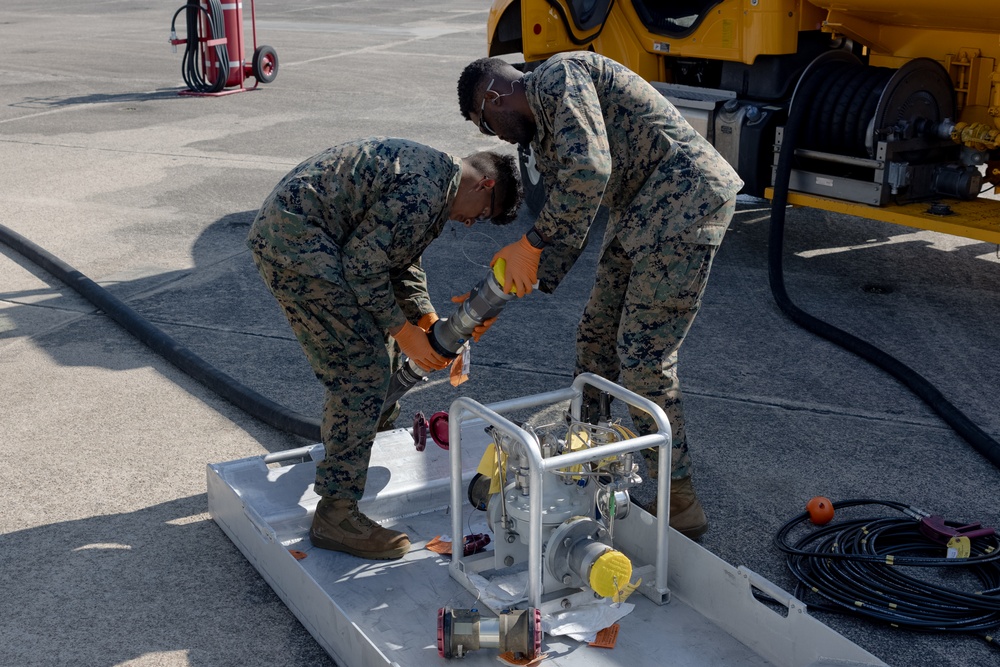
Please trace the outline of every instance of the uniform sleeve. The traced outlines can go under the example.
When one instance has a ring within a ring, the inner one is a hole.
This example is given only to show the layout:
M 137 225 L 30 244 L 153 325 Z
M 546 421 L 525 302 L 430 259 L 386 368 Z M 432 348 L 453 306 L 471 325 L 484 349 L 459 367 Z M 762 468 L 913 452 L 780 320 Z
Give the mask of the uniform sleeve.
M 345 278 L 354 292 L 361 307 L 370 312 L 379 326 L 387 331 L 402 326 L 407 319 L 397 302 L 391 278 L 394 269 L 391 258 L 395 249 L 413 247 L 424 235 L 432 218 L 426 187 L 422 188 L 412 179 L 405 179 L 397 183 L 380 197 L 378 201 L 369 209 L 354 235 L 342 247 Z
M 397 302 L 401 307 L 406 318 L 412 322 L 416 322 L 424 315 L 435 311 L 429 296 L 425 272 L 419 258 L 392 276 L 391 281 Z
M 549 188 L 548 198 L 536 222 L 536 227 L 543 235 L 575 247 L 581 247 L 598 210 L 611 173 L 612 163 L 601 105 L 590 72 L 568 59 L 545 72 L 539 82 L 540 99 L 550 123 L 551 141 L 556 155 L 552 170 L 547 171 L 546 176 L 554 170 L 555 174 L 546 184 Z

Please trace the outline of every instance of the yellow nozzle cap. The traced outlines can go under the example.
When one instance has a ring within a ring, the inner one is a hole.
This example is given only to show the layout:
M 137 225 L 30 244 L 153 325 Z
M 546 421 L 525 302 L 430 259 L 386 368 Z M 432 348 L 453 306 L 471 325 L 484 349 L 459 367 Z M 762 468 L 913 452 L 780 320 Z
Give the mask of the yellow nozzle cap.
M 591 568 L 589 580 L 590 587 L 600 596 L 616 598 L 628 587 L 632 572 L 632 566 L 629 558 L 622 553 L 613 549 L 608 549 L 605 553 L 598 557 Z
M 493 266 L 493 273 L 502 290 L 505 282 L 505 272 L 506 264 L 505 259 L 499 257 Z M 512 294 L 516 294 L 516 288 L 512 286 L 510 293 Z

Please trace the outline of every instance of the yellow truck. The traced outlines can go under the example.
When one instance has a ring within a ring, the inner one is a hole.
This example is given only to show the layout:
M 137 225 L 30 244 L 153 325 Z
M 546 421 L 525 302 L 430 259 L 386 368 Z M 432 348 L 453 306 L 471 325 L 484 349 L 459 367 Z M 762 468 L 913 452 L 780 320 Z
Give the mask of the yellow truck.
M 795 145 L 788 185 L 790 203 L 1000 243 L 1000 203 L 991 195 L 1000 182 L 1000 2 L 974 0 L 557 0 L 493 0 L 487 27 L 488 53 L 492 56 L 521 53 L 527 69 L 561 51 L 588 50 L 606 55 L 642 75 L 675 104 L 689 120 L 740 171 L 748 195 L 769 196 L 782 141 L 789 140 Z M 541 206 L 544 188 L 529 153 L 521 153 L 529 206 Z M 784 130 L 792 108 L 804 116 L 795 137 L 786 137 Z M 802 86 L 810 77 L 822 77 L 822 86 Z

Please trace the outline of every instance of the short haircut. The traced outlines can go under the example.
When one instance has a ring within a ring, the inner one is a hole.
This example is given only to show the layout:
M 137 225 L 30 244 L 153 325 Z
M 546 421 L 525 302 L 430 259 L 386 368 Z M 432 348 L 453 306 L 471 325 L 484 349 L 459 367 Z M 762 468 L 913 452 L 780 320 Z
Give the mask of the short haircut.
M 495 58 L 481 58 L 467 65 L 459 77 L 457 88 L 458 93 L 459 109 L 464 119 L 469 120 L 472 112 L 479 109 L 481 100 L 477 101 L 477 90 L 486 78 L 503 78 L 508 76 L 507 69 L 513 66 L 501 59 Z
M 496 210 L 492 212 L 491 223 L 498 225 L 507 225 L 517 217 L 523 195 L 520 177 L 519 165 L 513 156 L 492 151 L 483 151 L 470 155 L 466 160 L 485 176 L 495 180 L 496 195 L 495 202 Z

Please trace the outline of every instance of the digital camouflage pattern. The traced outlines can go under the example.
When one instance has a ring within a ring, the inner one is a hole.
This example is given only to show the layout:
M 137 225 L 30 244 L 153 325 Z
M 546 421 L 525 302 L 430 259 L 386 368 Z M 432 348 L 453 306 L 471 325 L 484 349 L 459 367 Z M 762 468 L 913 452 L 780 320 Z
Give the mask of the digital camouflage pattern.
M 542 255 L 539 277 L 542 288 L 552 291 L 573 264 L 602 203 L 610 210 L 594 286 L 578 331 L 576 372 L 590 371 L 615 380 L 662 406 L 673 424 L 673 478 L 688 476 L 690 468 L 676 365 L 678 350 L 699 309 L 713 258 L 735 210 L 735 196 L 744 183 L 723 157 L 685 121 L 679 112 L 644 79 L 612 60 L 594 53 L 578 52 L 555 55 L 523 78 L 526 95 L 537 125 L 531 146 L 549 194 L 534 226 L 554 243 Z M 645 433 L 652 427 L 649 419 L 633 414 L 638 429 Z M 652 470 L 656 469 L 655 452 L 645 451 Z
M 317 466 L 315 491 L 322 496 L 360 499 L 364 490 L 371 450 L 391 375 L 401 360 L 398 348 L 387 331 L 434 311 L 427 292 L 426 277 L 419 263 L 422 252 L 444 230 L 461 176 L 461 160 L 408 140 L 373 138 L 342 144 L 303 162 L 286 175 L 266 199 L 251 228 L 248 241 L 261 276 L 281 306 L 314 371 L 327 390 L 321 427 L 326 456 Z M 381 422 L 391 421 L 394 406 L 387 406 Z

